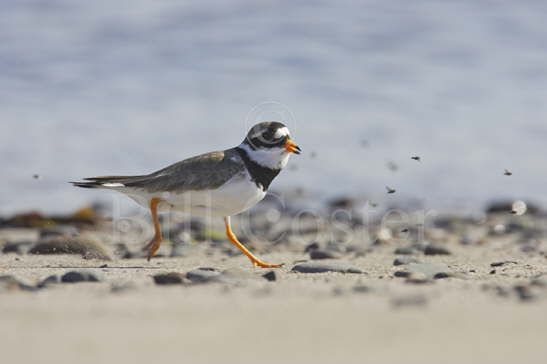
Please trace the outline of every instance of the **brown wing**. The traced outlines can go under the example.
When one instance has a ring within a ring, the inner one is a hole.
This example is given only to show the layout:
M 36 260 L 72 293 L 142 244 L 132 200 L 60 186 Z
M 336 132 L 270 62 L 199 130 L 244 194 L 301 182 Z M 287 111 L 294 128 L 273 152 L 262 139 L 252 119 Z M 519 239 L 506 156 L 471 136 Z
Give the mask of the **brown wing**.
M 217 188 L 222 185 L 234 176 L 244 172 L 244 163 L 236 151 L 232 149 L 224 151 L 212 152 L 187 159 L 148 175 L 140 176 L 113 176 L 89 178 L 84 179 L 93 183 L 120 183 L 127 187 L 143 188 L 149 192 L 160 192 L 164 191 L 177 192 L 182 192 L 192 190 L 200 190 Z

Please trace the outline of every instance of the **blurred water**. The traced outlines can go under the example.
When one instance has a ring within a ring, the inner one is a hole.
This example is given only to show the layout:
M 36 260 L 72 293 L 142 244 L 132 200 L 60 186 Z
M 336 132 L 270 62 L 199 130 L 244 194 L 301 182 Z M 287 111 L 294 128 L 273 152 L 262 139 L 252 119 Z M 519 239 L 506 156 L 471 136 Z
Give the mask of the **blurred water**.
M 307 153 L 290 161 L 298 169 L 284 172 L 273 185 L 279 189 L 303 186 L 320 197 L 350 193 L 390 202 L 419 198 L 428 207 L 478 207 L 489 199 L 506 196 L 547 202 L 547 169 L 545 165 L 547 53 L 547 2 L 541 1 L 299 1 L 203 1 L 95 0 L 91 2 L 3 0 L 0 4 L 0 161 L 3 172 L 0 181 L 0 213 L 31 209 L 66 211 L 106 195 L 72 188 L 65 181 L 101 174 L 142 174 L 201 152 L 234 146 L 242 140 L 249 123 L 257 119 L 278 117 L 288 122 L 293 135 Z M 390 160 L 400 165 L 396 173 L 385 167 Z M 386 196 L 385 185 L 397 188 L 398 194 Z M 504 167 L 514 171 L 513 177 L 503 177 Z M 420 164 L 409 158 L 416 153 L 424 159 Z M 280 104 L 260 104 L 272 100 Z

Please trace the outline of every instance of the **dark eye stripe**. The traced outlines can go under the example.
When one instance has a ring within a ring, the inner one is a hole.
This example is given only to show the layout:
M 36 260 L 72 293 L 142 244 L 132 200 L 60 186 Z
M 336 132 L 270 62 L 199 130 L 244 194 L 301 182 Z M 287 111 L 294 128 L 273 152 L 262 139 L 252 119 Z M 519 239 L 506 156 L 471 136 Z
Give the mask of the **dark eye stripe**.
M 261 148 L 269 148 L 280 147 L 284 145 L 285 144 L 288 137 L 286 136 L 276 140 L 266 140 L 263 138 L 258 138 L 260 137 L 250 139 L 246 139 L 245 142 L 250 145 L 252 149 Z

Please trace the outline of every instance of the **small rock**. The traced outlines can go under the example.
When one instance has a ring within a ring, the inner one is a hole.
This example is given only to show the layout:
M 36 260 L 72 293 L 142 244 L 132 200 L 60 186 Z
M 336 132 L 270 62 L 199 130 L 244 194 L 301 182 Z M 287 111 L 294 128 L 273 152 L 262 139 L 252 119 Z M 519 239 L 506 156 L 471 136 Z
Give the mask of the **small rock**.
M 313 260 L 333 259 L 337 259 L 340 258 L 340 255 L 334 252 L 325 250 L 317 249 L 315 249 L 310 251 L 310 258 Z
M 408 278 L 411 274 L 410 272 L 404 271 L 396 271 L 395 273 L 394 271 L 394 276 L 400 278 Z
M 306 263 L 299 264 L 293 267 L 291 271 L 302 273 L 323 273 L 327 272 L 348 273 L 363 274 L 364 272 L 359 269 L 352 266 L 346 263 L 340 262 L 310 262 Z
M 311 243 L 306 246 L 304 251 L 307 253 L 308 253 L 314 250 L 319 249 L 320 246 L 319 245 L 317 242 L 312 242 L 314 243 Z
M 276 281 L 277 279 L 275 271 L 270 271 L 261 276 L 269 281 Z
M 410 274 L 410 276 L 406 279 L 405 283 L 415 284 L 427 284 L 432 282 L 428 277 L 426 274 L 418 272 L 414 272 Z
M 438 272 L 440 273 L 436 273 L 433 277 L 433 279 L 444 279 L 452 277 L 452 275 L 448 273 L 444 272 Z
M 490 271 L 489 274 L 492 275 L 496 274 L 496 270 L 494 269 Z
M 29 254 L 78 254 L 87 259 L 94 259 L 109 260 L 111 259 L 106 249 L 102 244 L 102 243 L 93 238 L 78 236 L 74 237 L 68 236 L 60 236 L 49 238 L 39 242 L 30 249 Z
M 532 289 L 528 286 L 522 285 L 518 285 L 514 287 L 514 289 L 518 296 L 521 301 L 528 301 L 532 300 L 536 298 L 536 296 L 532 291 Z
M 186 278 L 195 283 L 202 283 L 217 282 L 221 280 L 222 275 L 219 271 L 214 268 L 198 268 L 193 270 L 186 273 Z
M 41 288 L 45 288 L 48 286 L 56 284 L 61 283 L 59 276 L 55 275 L 51 275 L 49 276 L 37 284 L 37 287 L 41 289 Z
M 19 254 L 23 254 L 23 247 L 22 243 L 16 242 L 8 242 L 6 243 L 5 243 L 2 249 L 2 253 L 7 254 L 12 253 Z
M 64 283 L 69 283 L 90 282 L 98 282 L 100 281 L 98 277 L 93 273 L 92 272 L 80 271 L 70 271 L 72 272 L 65 273 L 61 278 L 61 282 Z
M 425 247 L 424 254 L 427 255 L 449 255 L 451 254 L 449 250 L 445 247 L 433 244 L 430 244 Z
M 489 265 L 492 267 L 500 267 L 509 264 L 518 264 L 517 262 L 513 261 L 502 261 L 500 262 L 494 262 Z
M 399 257 L 401 258 L 396 258 L 393 263 L 394 266 L 405 265 L 412 263 L 418 263 L 420 262 L 416 259 L 412 257 Z
M 184 281 L 184 275 L 176 272 L 170 272 L 172 273 L 162 274 L 158 274 L 153 276 L 154 282 L 158 285 L 169 285 L 182 284 Z
M 108 268 L 108 265 L 106 264 L 104 264 L 99 267 L 100 268 Z
M 400 247 L 402 248 L 397 248 L 394 252 L 394 254 L 399 255 L 412 255 L 416 253 L 416 252 L 413 248 L 407 247 Z

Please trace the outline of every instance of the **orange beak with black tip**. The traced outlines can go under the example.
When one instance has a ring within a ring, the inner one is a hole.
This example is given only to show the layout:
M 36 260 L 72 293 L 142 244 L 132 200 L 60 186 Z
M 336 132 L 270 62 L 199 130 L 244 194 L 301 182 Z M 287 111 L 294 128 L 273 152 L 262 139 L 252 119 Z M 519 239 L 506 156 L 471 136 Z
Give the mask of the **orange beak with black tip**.
M 302 149 L 298 146 L 299 145 L 290 139 L 287 139 L 286 143 L 285 144 L 285 150 L 288 152 L 297 154 L 301 154 Z

